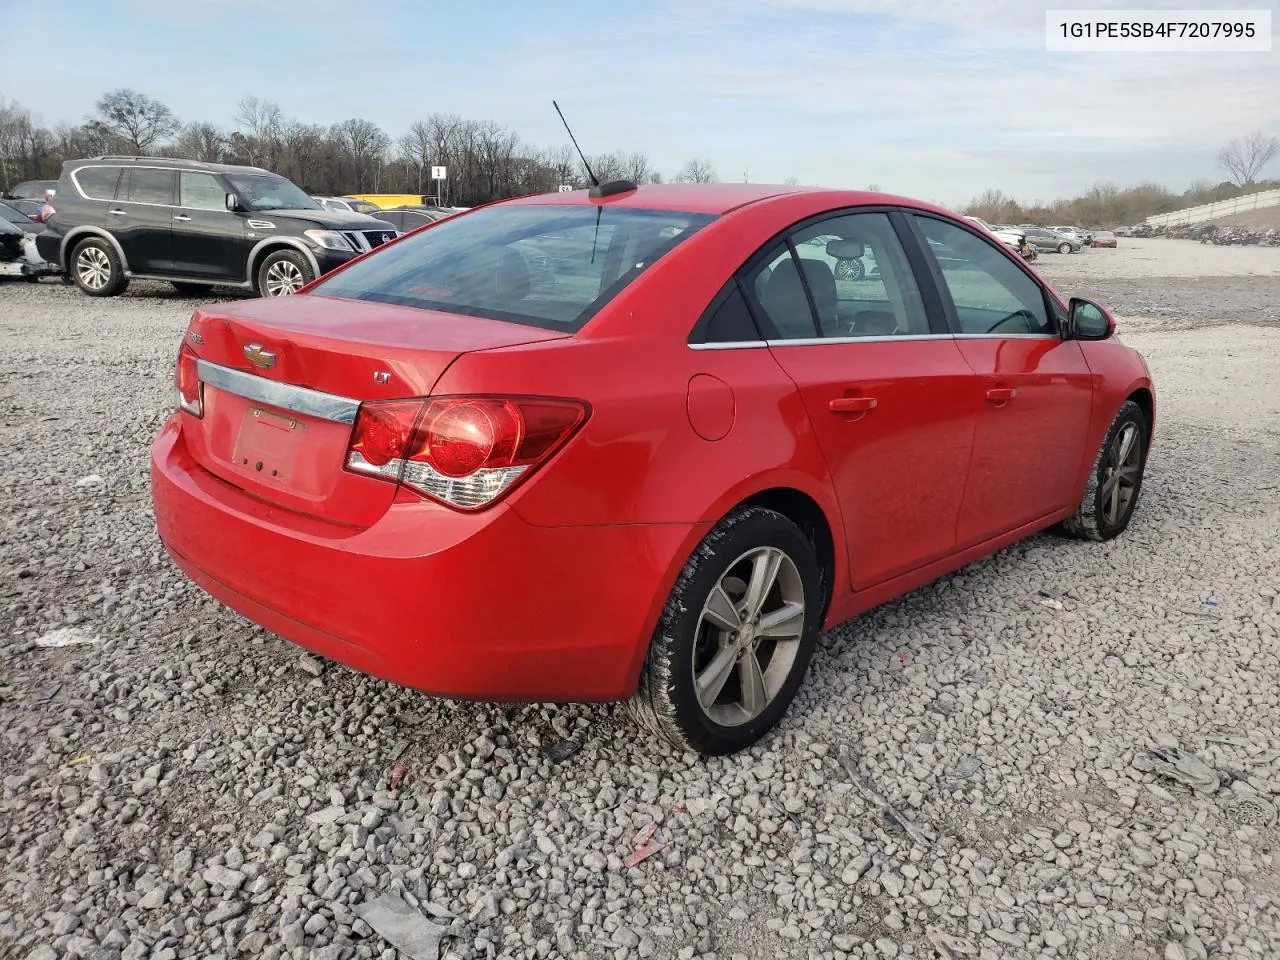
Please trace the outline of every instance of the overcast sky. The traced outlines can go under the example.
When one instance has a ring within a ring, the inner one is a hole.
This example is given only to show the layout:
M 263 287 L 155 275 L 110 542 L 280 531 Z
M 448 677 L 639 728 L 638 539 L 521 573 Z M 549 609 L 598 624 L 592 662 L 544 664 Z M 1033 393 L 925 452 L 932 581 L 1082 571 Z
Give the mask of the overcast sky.
M 1101 180 L 1126 185 L 1149 179 L 1181 191 L 1195 178 L 1224 179 L 1214 160 L 1224 142 L 1257 129 L 1280 134 L 1280 40 L 1268 53 L 1047 53 L 1044 46 L 1046 8 L 1123 9 L 1141 5 L 1124 0 L 1076 4 L 1030 0 L 653 0 L 433 3 L 416 0 L 183 0 L 95 0 L 92 16 L 71 16 L 38 2 L 0 1 L 8 38 L 0 65 L 0 97 L 15 98 L 49 123 L 81 120 L 106 89 L 130 86 L 163 100 L 184 120 L 201 119 L 230 127 L 238 99 L 249 93 L 279 103 L 289 115 L 317 124 L 364 116 L 398 138 L 413 120 L 435 111 L 498 121 L 536 145 L 567 143 L 550 101 L 557 97 L 586 151 L 643 150 L 668 176 L 693 155 L 708 159 L 722 178 L 774 183 L 793 176 L 808 184 L 881 188 L 954 205 L 992 186 L 1026 201 L 1070 196 Z M 1246 0 L 1217 6 L 1272 10 L 1273 30 L 1280 28 L 1280 0 Z M 1159 0 L 1161 9 L 1214 7 L 1212 0 Z

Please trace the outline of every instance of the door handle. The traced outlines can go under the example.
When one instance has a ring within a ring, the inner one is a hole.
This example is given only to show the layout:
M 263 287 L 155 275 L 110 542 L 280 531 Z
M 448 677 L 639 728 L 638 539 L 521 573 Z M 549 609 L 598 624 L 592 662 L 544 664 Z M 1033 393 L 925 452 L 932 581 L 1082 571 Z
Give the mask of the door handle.
M 853 397 L 843 397 L 835 398 L 829 401 L 829 410 L 834 413 L 845 413 L 868 412 L 877 406 L 877 398 L 864 396 L 855 396 Z
M 108 211 L 110 215 L 121 216 L 127 216 L 127 212 L 122 210 L 116 209 L 112 209 Z
M 188 216 L 184 215 L 175 215 L 172 220 L 179 221 L 190 221 L 192 218 Z
M 986 393 L 987 400 L 993 402 L 1006 402 L 1016 397 L 1017 393 L 1016 388 L 1005 387 L 989 388 Z

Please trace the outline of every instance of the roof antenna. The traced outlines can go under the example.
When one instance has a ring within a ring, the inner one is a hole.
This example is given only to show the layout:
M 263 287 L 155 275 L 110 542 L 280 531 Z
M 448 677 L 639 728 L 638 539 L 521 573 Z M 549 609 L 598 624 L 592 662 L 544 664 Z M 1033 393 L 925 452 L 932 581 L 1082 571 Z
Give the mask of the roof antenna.
M 553 99 L 553 105 L 560 117 L 572 141 L 574 146 L 577 150 L 593 186 L 599 186 L 600 182 L 590 167 L 586 157 L 577 142 L 559 107 L 557 102 Z

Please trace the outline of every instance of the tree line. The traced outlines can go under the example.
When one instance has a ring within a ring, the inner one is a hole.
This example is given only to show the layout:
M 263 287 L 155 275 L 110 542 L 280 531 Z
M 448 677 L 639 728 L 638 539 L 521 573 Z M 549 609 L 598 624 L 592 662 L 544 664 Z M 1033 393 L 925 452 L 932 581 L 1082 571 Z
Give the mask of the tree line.
M 1229 177 L 1216 184 L 1206 179 L 1196 180 L 1180 194 L 1151 182 L 1125 188 L 1112 184 L 1097 184 L 1080 196 L 1048 203 L 1038 200 L 1025 205 L 999 190 L 987 190 L 964 207 L 963 213 L 979 216 L 993 223 L 1029 223 L 1071 225 L 1100 229 L 1137 224 L 1146 217 L 1280 187 L 1280 180 L 1260 179 L 1262 172 L 1280 153 L 1280 138 L 1257 132 L 1232 140 L 1218 153 L 1217 164 Z
M 97 100 L 94 113 L 78 123 L 61 122 L 47 127 L 25 105 L 0 98 L 0 186 L 8 187 L 27 179 L 56 179 L 65 160 L 112 154 L 164 156 L 262 167 L 284 175 L 312 194 L 403 193 L 437 196 L 441 203 L 471 206 L 512 196 L 556 190 L 560 185 L 585 186 L 590 182 L 580 157 L 569 143 L 547 148 L 524 142 L 516 132 L 496 123 L 437 113 L 415 122 L 397 139 L 367 119 L 353 118 L 329 125 L 311 124 L 286 115 L 278 104 L 251 95 L 241 100 L 230 129 L 203 121 L 182 122 L 164 102 L 133 89 L 116 89 Z M 661 183 L 665 177 L 645 153 L 616 151 L 587 157 L 592 172 L 601 181 L 624 178 L 640 183 Z M 712 182 L 718 178 L 710 162 L 694 157 L 671 175 L 673 181 Z M 448 179 L 439 185 L 431 177 L 431 166 L 446 166 Z
M 202 121 L 182 122 L 165 103 L 133 89 L 116 89 L 97 100 L 94 113 L 78 123 L 61 122 L 47 128 L 26 106 L 0 98 L 0 186 L 7 187 L 26 179 L 56 179 L 65 160 L 109 154 L 154 155 L 264 167 L 287 177 L 312 194 L 403 193 L 436 196 L 441 203 L 469 206 L 523 194 L 553 191 L 560 185 L 584 186 L 590 181 L 580 157 L 569 143 L 543 148 L 523 141 L 516 132 L 497 123 L 438 113 L 416 121 L 397 139 L 367 119 L 352 118 L 324 127 L 287 116 L 278 104 L 251 95 L 240 100 L 230 129 Z M 1229 178 L 1221 182 L 1197 181 L 1180 194 L 1150 182 L 1126 188 L 1100 183 L 1077 198 L 1024 204 L 998 190 L 988 190 L 963 207 L 963 211 L 999 223 L 1068 223 L 1096 228 L 1133 224 L 1152 215 L 1278 186 L 1280 182 L 1260 180 L 1261 173 L 1280 153 L 1280 138 L 1257 132 L 1226 144 L 1217 160 Z M 587 157 L 592 171 L 600 181 L 625 178 L 638 183 L 662 183 L 664 176 L 645 153 L 616 151 Z M 719 179 L 710 162 L 692 158 L 669 178 L 675 181 L 710 182 Z M 430 176 L 432 166 L 446 166 L 448 179 L 438 186 Z

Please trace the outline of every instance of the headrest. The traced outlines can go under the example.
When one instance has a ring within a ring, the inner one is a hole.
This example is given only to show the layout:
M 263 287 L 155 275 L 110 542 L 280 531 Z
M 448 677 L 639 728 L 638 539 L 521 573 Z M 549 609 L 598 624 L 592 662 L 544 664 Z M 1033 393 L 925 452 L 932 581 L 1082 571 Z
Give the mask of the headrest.
M 853 240 L 837 239 L 827 242 L 825 249 L 827 254 L 837 260 L 848 260 L 857 259 L 863 256 L 866 248 L 862 242 Z
M 518 251 L 508 248 L 502 252 L 495 266 L 495 287 L 499 299 L 504 302 L 523 300 L 530 292 L 531 280 L 530 271 L 526 260 Z

